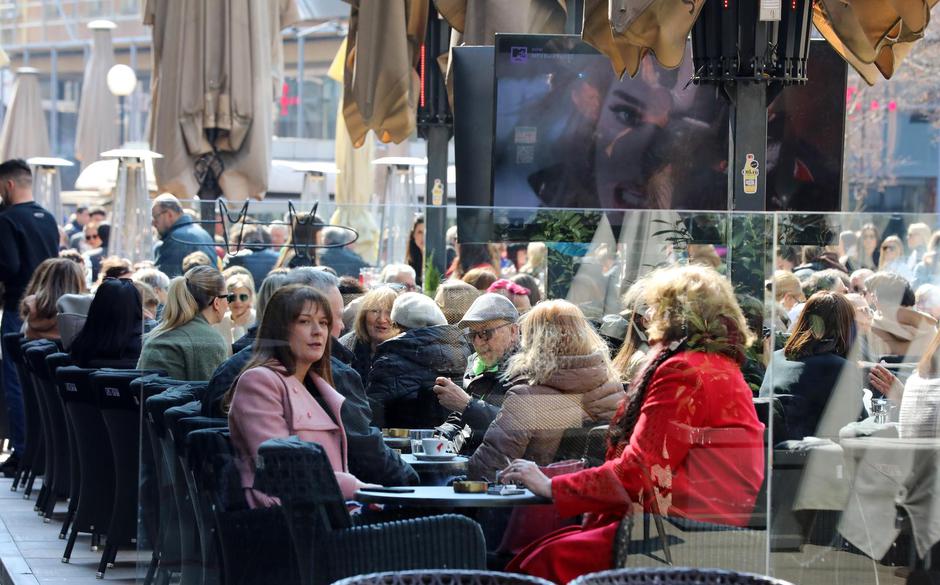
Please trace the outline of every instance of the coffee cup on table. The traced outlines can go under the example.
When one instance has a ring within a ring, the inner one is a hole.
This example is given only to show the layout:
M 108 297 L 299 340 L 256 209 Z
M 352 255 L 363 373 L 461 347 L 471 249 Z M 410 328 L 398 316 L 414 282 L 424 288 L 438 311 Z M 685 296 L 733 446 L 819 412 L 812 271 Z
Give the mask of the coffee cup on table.
M 449 454 L 452 452 L 448 441 L 438 438 L 426 438 L 422 440 L 422 447 L 425 455 L 440 455 Z

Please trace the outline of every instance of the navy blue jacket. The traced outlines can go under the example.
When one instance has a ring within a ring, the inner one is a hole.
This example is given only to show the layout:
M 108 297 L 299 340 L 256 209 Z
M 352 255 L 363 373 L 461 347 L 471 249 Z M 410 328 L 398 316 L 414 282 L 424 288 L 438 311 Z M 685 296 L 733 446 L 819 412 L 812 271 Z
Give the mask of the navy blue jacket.
M 193 222 L 192 218 L 183 214 L 162 237 L 162 242 L 156 246 L 154 260 L 156 267 L 171 278 L 182 275 L 182 263 L 184 258 L 193 252 L 202 251 L 208 256 L 213 265 L 217 259 L 214 240 L 203 228 Z
M 0 216 L 0 280 L 4 285 L 4 307 L 6 311 L 17 311 L 22 296 L 35 269 L 46 259 L 58 256 L 59 233 L 55 218 L 46 210 L 35 202 L 31 201 L 4 208 Z
M 774 352 L 772 359 L 772 367 L 768 368 L 760 392 L 761 396 L 779 396 L 783 405 L 787 429 L 782 433 L 775 429 L 773 440 L 775 444 L 785 440 L 801 440 L 807 436 L 826 438 L 837 438 L 842 427 L 857 420 L 862 412 L 862 397 L 864 384 L 860 369 L 856 364 L 833 353 L 824 353 L 795 360 L 788 360 L 782 349 Z
M 275 250 L 267 248 L 256 249 L 251 248 L 241 250 L 237 255 L 229 255 L 226 259 L 226 266 L 239 266 L 243 267 L 249 271 L 253 278 L 256 292 L 259 290 L 264 279 L 274 267 L 278 259 L 279 255 Z
M 360 269 L 369 266 L 360 256 L 351 250 L 344 248 L 328 248 L 320 251 L 318 255 L 318 264 L 322 266 L 326 266 L 334 269 L 339 277 L 346 276 L 358 277 Z

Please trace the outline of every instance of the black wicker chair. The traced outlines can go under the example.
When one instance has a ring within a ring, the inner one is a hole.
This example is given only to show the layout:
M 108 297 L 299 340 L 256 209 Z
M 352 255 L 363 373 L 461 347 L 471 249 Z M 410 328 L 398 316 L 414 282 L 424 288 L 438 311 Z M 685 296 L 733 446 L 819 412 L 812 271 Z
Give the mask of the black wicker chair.
M 180 585 L 197 585 L 201 574 L 198 559 L 193 563 L 184 564 L 184 557 L 181 547 L 180 518 L 176 495 L 178 486 L 183 495 L 185 505 L 191 509 L 188 517 L 192 517 L 191 506 L 185 498 L 186 492 L 184 478 L 176 476 L 175 449 L 171 453 L 172 458 L 168 459 L 164 442 L 167 438 L 163 415 L 168 408 L 190 402 L 195 398 L 192 383 L 178 381 L 156 376 L 146 376 L 133 381 L 132 386 L 144 402 L 144 414 L 143 419 L 145 430 L 143 439 L 148 445 L 154 464 L 155 485 L 159 506 L 156 535 L 151 535 L 154 544 L 151 562 L 144 580 L 145 585 L 153 583 L 168 583 L 176 574 L 180 574 Z M 194 524 L 189 530 L 195 530 Z
M 65 404 L 62 398 L 62 390 L 56 377 L 57 369 L 71 365 L 70 355 L 64 353 L 54 353 L 46 358 L 46 366 L 54 383 L 55 394 L 54 398 L 61 410 L 68 444 L 68 453 L 70 474 L 69 479 L 69 498 L 67 511 L 59 535 L 59 539 L 65 539 L 76 513 L 81 485 L 81 471 L 78 450 L 78 440 L 70 420 L 66 414 Z
M 588 574 L 571 581 L 568 585 L 643 585 L 647 584 L 666 585 L 793 585 L 789 582 L 757 574 L 710 569 L 678 568 L 619 569 Z
M 55 390 L 54 381 L 49 378 L 45 361 L 47 357 L 59 351 L 54 342 L 45 339 L 27 342 L 22 345 L 24 361 L 31 383 L 23 389 L 25 393 L 30 388 L 39 407 L 45 458 L 43 483 L 36 501 L 37 510 L 47 523 L 51 520 L 56 501 L 67 497 L 70 480 L 67 433 L 65 427 L 64 414 L 58 411 L 58 401 L 52 400 Z
M 168 413 L 174 409 L 190 403 L 198 405 L 193 387 L 189 383 L 166 390 L 145 400 L 145 416 L 156 439 L 161 455 L 159 461 L 164 475 L 171 484 L 173 503 L 172 513 L 163 536 L 166 543 L 163 547 L 158 560 L 160 577 L 166 572 L 180 571 L 180 585 L 198 585 L 202 576 L 202 565 L 197 527 L 184 469 L 177 455 L 176 445 L 169 431 Z
M 548 585 L 552 582 L 536 577 L 506 572 L 461 570 L 457 571 L 406 571 L 375 573 L 354 576 L 337 581 L 332 585 Z
M 227 585 L 266 585 L 271 583 L 300 584 L 289 540 L 288 527 L 279 508 L 250 509 L 246 502 L 227 429 L 202 429 L 190 432 L 187 437 L 184 462 L 195 489 L 195 503 L 205 531 L 200 536 L 212 547 L 218 547 L 217 559 L 221 561 L 221 581 Z M 208 577 L 218 581 L 220 576 L 207 562 Z
M 102 534 L 106 533 L 110 521 L 115 490 L 114 469 L 110 440 L 100 411 L 97 405 L 97 396 L 89 377 L 98 370 L 71 366 L 57 368 L 56 375 L 57 387 L 65 406 L 66 418 L 73 432 L 78 453 L 80 484 L 77 503 L 62 561 L 68 563 L 79 533 L 88 533 L 92 534 L 92 549 L 96 550 Z
M 6 359 L 10 359 L 13 363 L 21 386 L 25 423 L 25 448 L 23 453 L 19 453 L 20 462 L 11 487 L 11 491 L 16 491 L 21 484 L 24 488 L 24 498 L 29 498 L 36 477 L 43 475 L 45 458 L 41 417 L 35 392 L 32 391 L 32 381 L 26 369 L 22 346 L 25 339 L 23 335 L 18 333 L 3 334 L 3 352 Z
M 298 565 L 301 583 L 318 585 L 331 583 L 342 578 L 365 573 L 419 569 L 477 570 L 486 568 L 486 546 L 480 525 L 465 516 L 443 515 L 355 526 L 347 510 L 330 462 L 320 445 L 292 438 L 268 440 L 259 447 L 255 488 L 280 499 L 287 522 Z
M 108 567 L 113 566 L 119 547 L 137 543 L 137 517 L 139 501 L 140 429 L 141 407 L 140 397 L 130 389 L 131 381 L 154 372 L 135 370 L 100 370 L 90 375 L 90 381 L 96 393 L 99 408 L 110 442 L 114 468 L 114 496 L 112 512 L 107 532 L 108 537 L 97 571 L 97 577 L 102 579 Z

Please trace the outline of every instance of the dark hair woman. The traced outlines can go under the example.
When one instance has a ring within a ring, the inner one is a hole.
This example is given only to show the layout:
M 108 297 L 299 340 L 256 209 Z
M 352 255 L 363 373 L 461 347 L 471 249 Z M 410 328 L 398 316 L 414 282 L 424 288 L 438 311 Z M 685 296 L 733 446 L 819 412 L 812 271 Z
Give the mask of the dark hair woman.
M 648 330 L 651 346 L 647 362 L 634 378 L 631 389 L 611 423 L 605 464 L 549 479 L 532 461 L 514 460 L 503 472 L 504 481 L 523 483 L 534 493 L 551 499 L 560 517 L 590 514 L 584 524 L 555 532 L 524 549 L 505 570 L 528 573 L 562 584 L 582 574 L 612 568 L 612 547 L 620 519 L 631 512 L 634 503 L 664 515 L 717 524 L 743 526 L 749 521 L 764 474 L 763 426 L 757 419 L 750 390 L 739 371 L 746 348 L 753 341 L 729 282 L 714 270 L 699 265 L 661 269 L 648 277 L 643 297 L 650 310 Z M 689 436 L 710 433 L 711 441 L 692 441 Z M 704 479 L 698 469 L 709 470 Z M 721 446 L 733 442 L 733 449 Z
M 356 491 L 365 485 L 348 472 L 346 453 L 346 437 L 340 413 L 345 398 L 334 389 L 330 363 L 332 313 L 329 301 L 321 293 L 306 285 L 290 285 L 278 290 L 271 298 L 263 315 L 251 359 L 225 398 L 229 408 L 228 416 L 232 442 L 239 455 L 238 465 L 246 498 L 251 508 L 276 505 L 276 500 L 253 488 L 255 463 L 259 446 L 267 440 L 295 435 L 303 440 L 318 443 L 326 451 L 344 497 L 349 500 Z
M 408 246 L 405 259 L 405 263 L 412 267 L 415 271 L 416 275 L 416 284 L 421 287 L 424 261 L 425 239 L 425 221 L 423 215 L 417 215 L 414 221 L 409 235 Z
M 839 429 L 858 418 L 862 408 L 862 377 L 857 365 L 847 359 L 855 338 L 855 308 L 843 294 L 821 290 L 810 297 L 803 308 L 783 349 L 775 351 L 760 390 L 761 396 L 788 395 L 784 408 L 787 425 L 783 432 L 775 431 L 774 443 L 791 439 L 802 439 L 806 436 L 837 437 Z
M 133 368 L 139 357 L 141 350 L 143 327 L 142 301 L 139 293 L 132 280 L 107 278 L 100 284 L 91 303 L 85 324 L 72 344 L 71 356 L 76 365 L 83 367 L 95 367 L 94 362 L 116 362 L 131 361 L 124 367 Z
M 470 271 L 477 268 L 488 270 L 498 278 L 500 265 L 498 252 L 493 244 L 481 243 L 461 243 L 457 244 L 457 255 L 447 272 L 448 277 L 462 278 Z

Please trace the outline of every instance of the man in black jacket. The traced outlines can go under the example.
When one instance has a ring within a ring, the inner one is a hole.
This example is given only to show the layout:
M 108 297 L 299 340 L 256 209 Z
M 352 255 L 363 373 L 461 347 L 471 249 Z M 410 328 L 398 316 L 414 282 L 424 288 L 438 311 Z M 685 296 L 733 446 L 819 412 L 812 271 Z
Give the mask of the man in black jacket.
M 503 378 L 509 358 L 517 352 L 519 339 L 518 311 L 508 298 L 494 293 L 486 293 L 475 300 L 457 326 L 466 330 L 475 351 L 469 358 L 462 387 L 445 377 L 438 377 L 433 389 L 441 405 L 454 412 L 446 421 L 459 429 L 469 429 L 469 438 L 466 432 L 461 433 L 466 439 L 460 449 L 463 453 L 471 453 L 481 444 L 486 431 L 501 409 L 504 396 L 513 383 Z
M 33 200 L 31 170 L 23 160 L 15 159 L 0 164 L 0 197 L 2 201 L 2 212 L 0 216 L 0 282 L 4 284 L 2 325 L 0 329 L 3 334 L 21 331 L 22 323 L 18 310 L 21 298 L 37 266 L 47 259 L 58 256 L 59 233 L 56 219 L 46 210 Z M 13 454 L 0 469 L 4 475 L 9 476 L 14 472 L 25 445 L 25 417 L 23 409 L 22 392 L 12 360 L 6 359 L 3 363 L 3 384 L 8 410 Z

